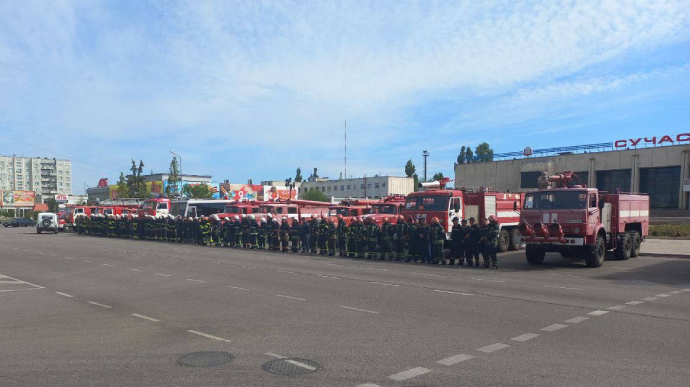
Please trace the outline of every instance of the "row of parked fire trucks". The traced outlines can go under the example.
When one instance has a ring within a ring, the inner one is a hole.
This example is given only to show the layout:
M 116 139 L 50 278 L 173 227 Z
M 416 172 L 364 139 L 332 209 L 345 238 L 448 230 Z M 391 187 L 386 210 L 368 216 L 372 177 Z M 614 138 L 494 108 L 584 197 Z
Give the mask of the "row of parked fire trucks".
M 584 259 L 588 266 L 597 267 L 602 265 L 606 250 L 614 250 L 617 260 L 638 256 L 641 243 L 648 234 L 649 216 L 649 201 L 646 195 L 606 193 L 572 182 L 577 178 L 571 171 L 560 175 L 548 177 L 549 186 L 533 192 L 525 193 L 496 192 L 487 190 L 445 189 L 449 179 L 421 184 L 423 190 L 405 195 L 391 196 L 376 200 L 349 199 L 336 203 L 296 200 L 259 202 L 254 201 L 214 200 L 173 200 L 165 198 L 149 199 L 140 204 L 126 204 L 102 203 L 98 206 L 76 206 L 67 208 L 64 218 L 66 227 L 75 227 L 77 216 L 103 215 L 196 217 L 216 215 L 222 218 L 253 214 L 258 219 L 271 215 L 278 219 L 286 218 L 289 223 L 314 215 L 335 218 L 341 215 L 348 224 L 354 217 L 370 218 L 380 225 L 387 217 L 392 223 L 400 215 L 415 219 L 424 218 L 428 222 L 437 217 L 444 228 L 449 242 L 454 218 L 464 219 L 496 217 L 500 226 L 498 248 L 500 252 L 519 249 L 525 244 L 527 261 L 531 264 L 542 264 L 546 252 L 560 252 L 563 257 Z

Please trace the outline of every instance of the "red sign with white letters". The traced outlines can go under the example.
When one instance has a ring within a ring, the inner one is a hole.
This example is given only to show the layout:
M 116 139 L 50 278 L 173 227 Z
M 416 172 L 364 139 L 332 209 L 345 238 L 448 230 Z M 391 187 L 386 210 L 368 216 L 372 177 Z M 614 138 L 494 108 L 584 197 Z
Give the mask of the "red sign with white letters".
M 642 145 L 674 145 L 679 144 L 685 142 L 690 142 L 690 133 L 684 133 L 673 136 L 667 135 L 659 137 L 650 137 L 625 139 L 619 140 L 614 143 L 614 148 L 621 148 L 636 147 Z

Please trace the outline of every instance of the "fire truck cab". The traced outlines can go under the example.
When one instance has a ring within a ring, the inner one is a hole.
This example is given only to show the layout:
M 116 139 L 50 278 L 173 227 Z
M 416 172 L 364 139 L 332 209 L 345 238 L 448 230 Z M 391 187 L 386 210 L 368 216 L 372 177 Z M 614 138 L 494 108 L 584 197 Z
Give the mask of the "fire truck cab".
M 65 228 L 70 229 L 76 227 L 76 221 L 79 216 L 90 216 L 92 213 L 92 211 L 97 208 L 94 206 L 76 206 L 72 207 L 67 207 L 64 215 L 65 221 Z
M 522 235 L 522 240 L 526 245 L 526 258 L 529 264 L 540 264 L 544 261 L 546 252 L 559 252 L 563 258 L 583 259 L 588 267 L 598 267 L 603 266 L 606 250 L 614 250 L 616 259 L 623 260 L 638 256 L 641 244 L 648 234 L 649 224 L 649 199 L 647 195 L 623 193 L 605 193 L 575 182 L 578 177 L 569 170 L 561 174 L 540 178 L 540 190 L 526 194 L 519 227 Z M 551 188 L 551 183 L 555 183 L 556 187 Z
M 157 198 L 155 199 L 149 199 L 144 202 L 139 212 L 139 216 L 147 215 L 156 216 L 169 214 L 171 205 L 170 199 L 164 198 Z
M 383 224 L 383 219 L 387 217 L 390 223 L 395 223 L 397 218 L 401 213 L 401 210 L 404 206 L 407 198 L 403 195 L 392 195 L 375 202 L 370 205 L 370 213 L 363 218 L 372 219 L 379 226 Z

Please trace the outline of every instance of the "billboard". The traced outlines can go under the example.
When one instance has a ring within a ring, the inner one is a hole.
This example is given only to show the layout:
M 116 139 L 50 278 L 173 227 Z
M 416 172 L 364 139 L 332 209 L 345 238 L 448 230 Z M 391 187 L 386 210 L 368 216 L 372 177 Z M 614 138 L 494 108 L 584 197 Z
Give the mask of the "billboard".
M 220 194 L 221 198 L 235 200 L 239 201 L 244 200 L 257 200 L 264 201 L 264 186 L 260 185 L 238 184 L 230 184 L 224 183 L 220 185 Z
M 35 202 L 35 191 L 11 191 L 0 191 L 0 207 L 33 207 Z
M 153 197 L 155 198 L 164 196 L 163 181 L 153 181 L 145 183 L 146 187 L 146 191 L 149 197 Z M 119 198 L 118 188 L 117 184 L 108 186 L 109 190 L 109 195 L 110 199 L 114 199 Z
M 263 186 L 263 200 L 268 201 L 277 199 L 282 200 L 297 199 L 297 189 L 290 189 L 283 186 Z

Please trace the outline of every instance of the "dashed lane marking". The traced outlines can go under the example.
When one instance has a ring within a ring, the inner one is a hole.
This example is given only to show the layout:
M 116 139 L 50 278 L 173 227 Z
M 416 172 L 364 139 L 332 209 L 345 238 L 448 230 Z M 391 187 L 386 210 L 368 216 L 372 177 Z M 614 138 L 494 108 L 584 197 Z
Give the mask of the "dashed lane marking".
M 398 381 L 403 381 L 431 372 L 431 370 L 423 367 L 417 367 L 389 376 L 388 378 Z
M 162 276 L 167 277 L 171 277 L 171 275 L 160 273 L 154 273 L 154 275 Z
M 278 297 L 284 298 L 297 300 L 302 301 L 306 301 L 306 299 L 302 298 L 295 297 L 284 295 L 275 295 Z
M 471 359 L 475 357 L 470 355 L 464 354 L 460 354 L 444 359 L 436 362 L 443 365 L 450 366 L 465 361 L 466 361 Z
M 89 260 L 85 260 L 84 262 L 89 263 L 94 263 L 94 262 Z
M 574 324 L 582 322 L 590 319 L 591 318 L 580 316 L 573 318 L 565 321 L 565 322 Z
M 279 359 L 285 359 L 286 357 L 270 352 L 266 352 L 265 355 Z
M 658 297 L 663 298 L 667 297 L 670 297 L 670 295 L 668 294 L 659 294 L 655 296 Z
M 75 296 L 71 295 L 61 292 L 55 292 L 56 294 L 61 295 L 65 297 L 72 298 Z
M 380 312 L 367 310 L 346 306 L 338 306 L 341 308 L 357 311 L 373 314 L 377 314 Z
M 631 302 L 627 302 L 624 304 L 631 305 L 638 305 L 643 303 L 643 301 L 629 301 Z
M 627 307 L 626 305 L 615 305 L 610 307 L 609 307 L 606 309 L 613 310 L 621 310 Z
M 595 316 L 600 316 L 609 313 L 608 311 L 598 310 L 590 312 L 589 311 L 588 315 Z
M 112 307 L 107 305 L 92 301 L 89 301 L 88 303 L 93 305 L 101 307 L 107 309 L 111 309 Z
M 220 337 L 212 335 L 197 331 L 193 330 L 187 330 L 187 332 L 197 335 L 212 339 L 214 340 L 226 342 L 230 342 L 231 341 Z
M 318 277 L 330 279 L 337 279 L 339 280 L 343 278 L 338 277 L 323 275 L 318 275 Z
M 312 371 L 316 370 L 316 368 L 298 361 L 290 359 L 284 361 L 286 362 L 308 370 Z M 278 359 L 288 359 L 284 356 L 283 356 L 270 352 L 266 353 L 264 354 Z
M 371 284 L 373 284 L 385 286 L 391 286 L 397 287 L 401 286 L 397 284 L 387 283 L 372 281 L 368 282 Z
M 112 267 L 116 266 L 115 265 L 109 264 L 103 264 L 103 266 Z
M 552 324 L 552 325 L 542 328 L 539 330 L 547 332 L 551 332 L 562 329 L 567 327 L 567 325 L 559 324 Z
M 511 338 L 511 340 L 518 342 L 524 342 L 530 340 L 539 336 L 538 334 L 531 333 L 527 333 L 516 337 Z
M 70 257 L 63 257 L 66 259 L 71 260 L 75 259 L 76 258 Z
M 249 291 L 250 289 L 243 288 L 239 287 L 231 286 L 226 286 L 229 288 L 245 291 Z
M 362 384 L 355 387 L 379 387 L 381 386 L 371 383 L 365 383 L 367 384 Z
M 138 269 L 132 268 L 126 268 L 131 271 L 139 272 L 142 270 Z
M 507 281 L 499 280 L 484 279 L 472 277 L 469 279 L 480 281 L 495 282 L 500 283 L 504 283 Z
M 472 296 L 472 294 L 466 293 L 456 292 L 443 290 L 435 289 L 433 291 L 435 292 L 453 294 L 467 296 Z
M 651 301 L 658 300 L 658 298 L 656 297 L 648 297 L 641 299 L 644 301 Z
M 187 279 L 185 280 L 195 282 L 202 283 L 207 283 L 206 281 L 193 279 Z
M 543 285 L 544 287 L 551 288 L 555 288 L 569 290 L 584 290 L 586 289 L 578 288 L 574 288 L 558 286 L 548 285 Z
M 681 291 L 672 291 L 669 293 L 674 294 L 679 294 L 683 292 Z
M 139 314 L 133 313 L 135 314 L 131 314 L 132 316 L 146 320 L 154 322 L 159 322 L 160 320 L 150 317 Z
M 439 276 L 439 277 L 443 275 L 430 273 L 415 272 L 411 272 L 414 274 L 426 275 L 433 276 Z
M 502 349 L 510 347 L 510 345 L 502 343 L 496 343 L 488 346 L 482 347 L 476 350 L 481 352 L 488 353 L 494 352 Z

